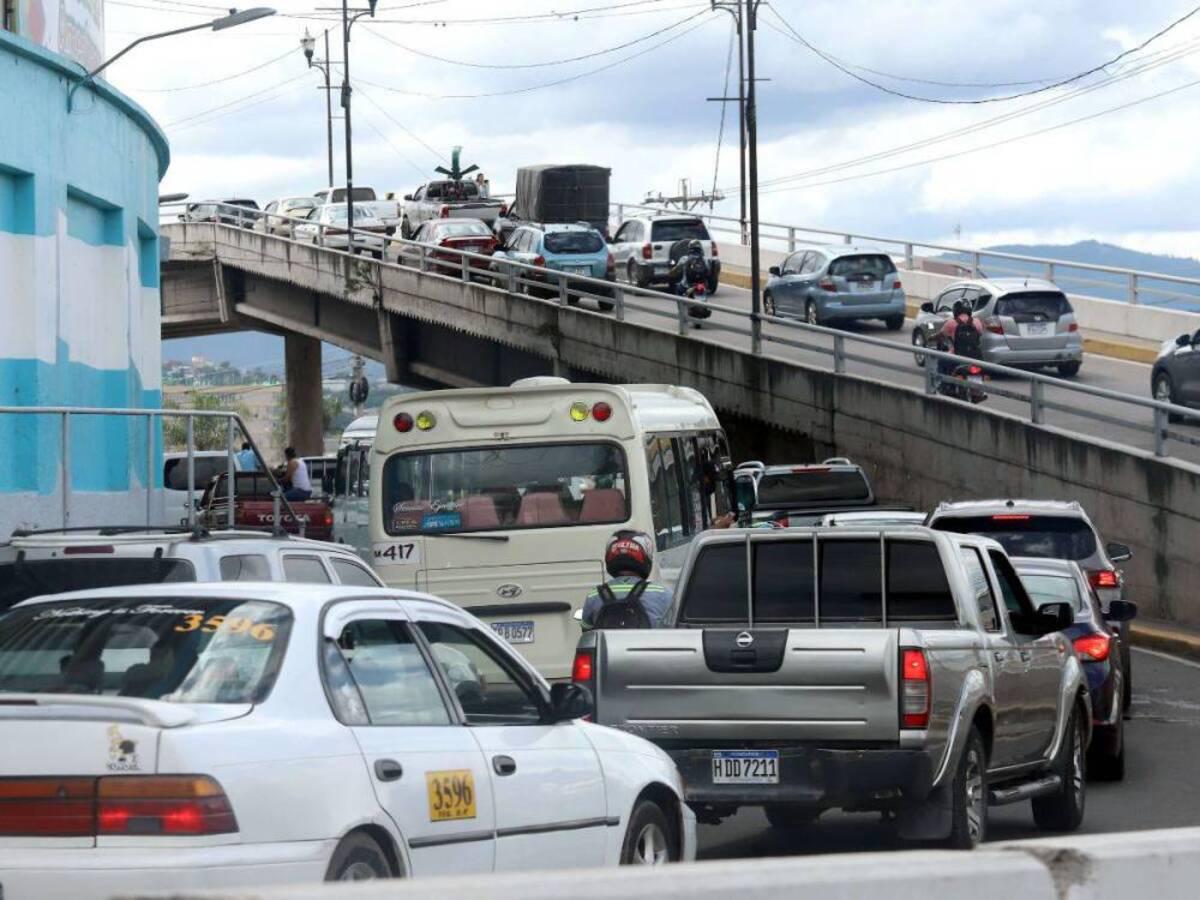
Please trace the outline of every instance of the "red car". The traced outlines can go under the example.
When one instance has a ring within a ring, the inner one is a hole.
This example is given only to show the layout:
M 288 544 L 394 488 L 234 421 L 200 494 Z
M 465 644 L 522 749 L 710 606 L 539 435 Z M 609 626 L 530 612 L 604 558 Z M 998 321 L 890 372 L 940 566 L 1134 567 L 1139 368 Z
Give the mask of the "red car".
M 456 251 L 465 251 L 490 256 L 497 247 L 497 241 L 487 224 L 477 219 L 443 219 L 428 221 L 422 224 L 414 235 L 413 241 L 439 248 L 447 248 L 450 252 L 431 251 L 426 254 L 426 258 L 438 261 L 437 270 L 445 272 L 461 272 L 462 258 Z M 488 270 L 489 260 L 480 258 L 469 258 L 470 267 L 476 270 Z M 407 257 L 416 256 L 415 248 L 407 245 L 402 254 Z

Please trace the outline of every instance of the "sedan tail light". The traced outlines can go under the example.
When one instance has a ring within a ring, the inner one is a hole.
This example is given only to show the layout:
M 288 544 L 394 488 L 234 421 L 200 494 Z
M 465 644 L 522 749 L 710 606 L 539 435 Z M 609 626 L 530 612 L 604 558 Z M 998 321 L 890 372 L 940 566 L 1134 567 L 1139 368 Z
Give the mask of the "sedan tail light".
M 643 259 L 648 260 L 652 259 L 653 255 L 653 250 L 650 243 L 646 243 L 642 245 L 641 253 Z
M 930 715 L 931 691 L 931 676 L 924 651 L 916 648 L 902 648 L 901 653 L 901 678 L 902 682 L 901 705 L 902 728 L 922 729 L 928 727 Z
M 1120 585 L 1120 580 L 1116 571 L 1111 569 L 1101 569 L 1099 570 L 1089 570 L 1087 573 L 1089 582 L 1095 590 L 1118 588 Z
M 444 204 L 439 211 L 439 218 L 449 218 L 450 214 L 450 207 Z
M 66 837 L 77 836 L 92 836 L 94 831 L 95 778 L 35 778 L 0 779 L 0 837 L 13 836 Z
M 96 830 L 97 835 L 212 835 L 238 832 L 238 826 L 228 799 L 217 781 L 205 776 L 124 776 L 99 779 L 97 791 Z
M 1004 327 L 1001 321 L 998 318 L 990 317 L 982 320 L 987 331 L 991 333 L 1003 335 L 1004 333 Z
M 829 292 L 837 292 L 837 287 L 834 281 L 828 277 L 818 280 L 818 287 L 823 290 Z
M 717 243 L 713 240 L 711 243 L 711 254 L 713 258 L 717 258 L 719 255 L 719 251 Z
M 1076 639 L 1073 643 L 1077 657 L 1083 662 L 1102 661 L 1108 659 L 1111 648 L 1111 640 L 1109 636 L 1097 633 L 1082 636 Z

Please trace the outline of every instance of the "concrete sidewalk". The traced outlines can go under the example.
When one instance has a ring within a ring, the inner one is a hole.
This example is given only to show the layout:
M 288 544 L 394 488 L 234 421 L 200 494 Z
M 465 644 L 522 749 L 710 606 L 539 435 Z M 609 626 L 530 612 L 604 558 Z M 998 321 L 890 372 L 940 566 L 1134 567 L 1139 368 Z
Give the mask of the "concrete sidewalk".
M 1200 630 L 1165 621 L 1139 618 L 1134 620 L 1131 627 L 1133 645 L 1200 661 Z

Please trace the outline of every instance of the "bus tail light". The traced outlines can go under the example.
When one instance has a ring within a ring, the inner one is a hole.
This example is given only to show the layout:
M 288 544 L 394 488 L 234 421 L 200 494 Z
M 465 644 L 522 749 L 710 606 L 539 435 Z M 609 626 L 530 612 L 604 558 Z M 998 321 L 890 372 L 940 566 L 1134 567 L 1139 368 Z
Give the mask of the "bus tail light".
M 907 729 L 922 729 L 928 727 L 930 714 L 931 686 L 931 679 L 926 657 L 923 650 L 915 648 L 902 648 L 901 653 L 901 726 Z
M 593 419 L 598 422 L 604 422 L 611 418 L 612 412 L 612 407 L 604 401 L 600 401 L 593 405 L 591 412 Z
M 414 423 L 412 416 L 409 413 L 397 413 L 393 420 L 393 424 L 396 430 L 401 433 L 407 433 L 412 430 Z

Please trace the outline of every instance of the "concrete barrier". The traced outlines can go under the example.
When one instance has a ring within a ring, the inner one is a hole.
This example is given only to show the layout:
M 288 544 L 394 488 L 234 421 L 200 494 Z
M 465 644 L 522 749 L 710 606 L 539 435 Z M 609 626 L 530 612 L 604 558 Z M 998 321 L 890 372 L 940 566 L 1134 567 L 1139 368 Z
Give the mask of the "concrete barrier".
M 119 900 L 352 900 L 518 900 L 674 900 L 778 900 L 795 896 L 813 900 L 925 900 L 933 898 L 984 900 L 1127 900 L 1145 895 L 1160 900 L 1189 900 L 1197 895 L 1200 882 L 1200 828 L 1043 839 L 994 844 L 973 852 L 933 851 L 852 854 L 696 863 L 655 869 L 635 868 L 527 873 L 386 882 L 212 892 L 137 895 Z

